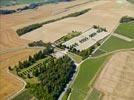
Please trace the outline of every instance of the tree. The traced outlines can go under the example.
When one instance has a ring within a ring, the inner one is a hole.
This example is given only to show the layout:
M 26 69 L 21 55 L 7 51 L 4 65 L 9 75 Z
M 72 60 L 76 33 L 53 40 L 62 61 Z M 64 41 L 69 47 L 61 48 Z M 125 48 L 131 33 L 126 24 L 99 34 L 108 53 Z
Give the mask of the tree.
M 20 69 L 23 69 L 24 67 L 22 62 L 20 60 L 18 65 Z
M 10 65 L 8 68 L 11 72 L 13 69 Z
M 29 60 L 27 61 L 29 61 L 31 65 L 35 62 L 35 59 L 30 56 L 29 55 Z

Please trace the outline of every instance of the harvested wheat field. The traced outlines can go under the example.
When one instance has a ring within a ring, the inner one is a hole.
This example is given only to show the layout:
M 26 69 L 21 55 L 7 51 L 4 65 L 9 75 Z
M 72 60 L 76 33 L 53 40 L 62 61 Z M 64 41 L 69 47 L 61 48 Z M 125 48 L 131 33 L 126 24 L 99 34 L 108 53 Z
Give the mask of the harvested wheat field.
M 27 45 L 27 43 L 31 41 L 29 41 L 22 39 L 17 36 L 16 31 L 19 28 L 21 28 L 28 25 L 35 23 L 41 22 L 49 19 L 58 18 L 66 14 L 73 12 L 73 10 L 71 10 L 75 7 L 66 9 L 67 7 L 71 7 L 75 5 L 80 4 L 87 1 L 88 0 L 80 0 L 82 1 L 78 2 L 75 1 L 67 3 L 68 2 L 64 2 L 56 4 L 49 4 L 41 6 L 37 9 L 32 10 L 28 10 L 18 13 L 11 14 L 7 15 L 0 15 L 0 51 L 4 51 L 9 49 L 12 48 L 18 48 L 18 47 Z M 17 6 L 7 7 L 1 8 L 0 9 L 18 9 L 16 8 L 21 7 L 21 5 Z
M 95 88 L 101 91 L 104 95 L 103 99 L 101 100 L 134 100 L 134 69 L 134 51 L 128 51 L 126 52 L 121 52 L 114 54 L 110 60 L 108 62 L 102 71 L 95 84 Z
M 126 15 L 133 16 L 134 16 L 134 6 L 126 1 L 124 0 L 121 1 L 123 2 L 118 2 L 118 0 L 111 0 L 105 1 L 107 0 L 101 0 L 103 1 L 99 1 L 87 3 L 79 8 L 83 9 L 90 8 L 91 8 L 91 10 L 84 14 L 80 16 L 71 18 L 68 18 L 55 22 L 45 25 L 44 26 L 40 28 L 30 32 L 22 36 L 21 37 L 21 38 L 29 40 L 39 40 L 41 39 L 46 42 L 53 42 L 61 37 L 74 30 L 79 31 L 84 31 L 90 28 L 94 25 L 99 25 L 103 27 L 106 27 L 109 32 L 113 32 L 111 31 L 118 26 L 118 23 L 121 17 Z M 76 6 L 75 10 L 78 9 Z
M 22 61 L 28 58 L 29 55 L 32 55 L 39 51 L 41 49 L 23 49 L 21 50 L 20 50 L 12 52 L 0 54 L 0 94 L 1 100 L 5 100 L 10 96 L 14 94 L 21 89 L 22 89 L 22 88 L 24 84 L 19 80 L 15 78 L 17 77 L 13 77 L 9 72 L 8 74 L 8 66 L 13 66 L 19 62 L 17 61 Z

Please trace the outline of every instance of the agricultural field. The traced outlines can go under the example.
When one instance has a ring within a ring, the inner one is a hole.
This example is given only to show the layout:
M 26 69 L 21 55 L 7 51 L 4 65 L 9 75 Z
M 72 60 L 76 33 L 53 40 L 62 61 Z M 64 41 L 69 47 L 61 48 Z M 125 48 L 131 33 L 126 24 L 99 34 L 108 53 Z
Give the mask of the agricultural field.
M 123 49 L 134 48 L 134 41 L 128 42 L 119 38 L 115 37 L 116 36 L 112 36 L 99 48 L 105 51 L 110 52 L 117 50 Z
M 28 100 L 35 100 L 36 98 L 50 100 L 57 99 L 70 81 L 72 76 L 75 72 L 75 68 L 78 68 L 78 72 L 76 80 L 71 80 L 75 83 L 71 85 L 71 93 L 70 92 L 65 95 L 65 99 L 67 99 L 68 95 L 71 94 L 70 100 L 75 100 L 92 99 L 99 100 L 100 94 L 106 93 L 106 100 L 109 92 L 109 90 L 104 90 L 111 87 L 106 85 L 102 83 L 96 87 L 98 81 L 94 81 L 104 78 L 98 75 L 107 76 L 106 78 L 111 78 L 110 72 L 106 70 L 106 74 L 102 74 L 100 71 L 104 69 L 108 66 L 106 62 L 110 63 L 110 65 L 115 64 L 115 69 L 121 73 L 125 73 L 126 76 L 122 76 L 119 80 L 123 83 L 118 82 L 121 88 L 117 86 L 117 90 L 118 91 L 112 92 L 110 91 L 112 97 L 118 95 L 120 100 L 120 96 L 124 96 L 128 99 L 133 99 L 134 98 L 132 94 L 133 93 L 130 89 L 134 90 L 132 86 L 133 74 L 133 67 L 129 70 L 129 66 L 133 66 L 133 54 L 132 52 L 117 55 L 115 59 L 120 63 L 112 63 L 108 61 L 111 56 L 106 54 L 116 50 L 134 48 L 134 41 L 129 42 L 123 39 L 117 37 L 113 35 L 108 39 L 92 57 L 90 57 L 87 55 L 89 50 L 86 51 L 87 53 L 83 53 L 82 52 L 81 56 L 68 52 L 67 53 L 70 57 L 57 58 L 50 56 L 53 58 L 43 64 L 36 67 L 35 66 L 43 62 L 46 59 L 40 59 L 47 56 L 42 53 L 37 53 L 45 47 L 37 47 L 36 42 L 41 40 L 46 43 L 52 42 L 55 49 L 55 41 L 62 42 L 70 39 L 81 34 L 89 29 L 94 25 L 100 26 L 106 28 L 108 32 L 112 34 L 117 26 L 118 24 L 119 26 L 116 31 L 119 35 L 125 36 L 133 40 L 134 38 L 133 22 L 129 23 L 124 23 L 119 25 L 119 21 L 121 17 L 126 15 L 134 17 L 134 6 L 126 0 L 74 0 L 70 2 L 63 2 L 48 4 L 40 6 L 36 9 L 32 9 L 28 10 L 7 15 L 0 15 L 0 84 L 0 96 L 2 100 L 7 100 L 15 96 L 17 96 L 12 100 L 19 100 L 23 99 Z M 23 35 L 21 34 L 17 34 L 17 30 L 37 23 L 41 23 L 41 26 L 36 25 L 28 30 L 28 31 L 24 29 L 27 33 Z M 23 5 L 19 5 L 11 6 L 0 7 L 0 9 L 15 9 L 26 6 L 24 3 Z M 30 92 L 26 90 L 25 86 L 25 81 L 30 84 L 31 87 L 26 86 L 31 89 L 35 97 L 32 96 Z M 121 63 L 123 66 L 127 66 L 123 69 L 121 66 L 121 71 L 118 70 L 116 66 L 120 66 Z M 89 58 L 84 61 L 82 57 L 80 57 L 84 54 Z M 86 9 L 90 9 L 90 11 L 84 13 L 78 12 Z M 116 58 L 123 57 L 123 61 L 119 62 Z M 34 62 L 29 60 L 29 56 L 33 57 Z M 9 72 L 16 67 L 16 72 Z M 33 43 L 34 46 L 29 47 L 29 43 Z M 128 86 L 124 82 L 129 80 Z M 19 76 L 24 75 L 23 79 L 19 78 Z M 127 89 L 122 86 L 128 87 L 129 87 L 128 91 L 126 92 Z M 26 0 L 21 1 L 31 2 L 36 0 L 25 1 Z M 119 93 L 120 89 L 123 88 L 125 89 Z M 75 67 L 74 63 L 77 65 L 82 64 L 79 66 Z M 131 62 L 126 62 L 129 58 Z M 127 78 L 123 81 L 122 77 Z M 107 80 L 108 84 L 113 85 Z M 100 87 L 105 85 L 107 87 Z M 70 66 L 69 68 L 64 66 Z M 93 87 L 93 89 L 90 93 L 90 91 Z M 73 32 L 73 34 L 69 33 Z M 40 81 L 38 80 L 40 77 Z M 115 90 L 116 88 L 112 88 Z M 66 54 L 66 52 L 63 53 Z
M 128 23 L 121 23 L 115 31 L 115 33 L 117 33 L 130 38 L 133 39 L 134 39 L 134 22 L 130 22 Z
M 98 90 L 105 94 L 102 98 L 102 100 L 133 100 L 134 98 L 134 85 L 133 87 L 134 81 L 134 76 L 133 78 L 134 72 L 134 55 L 134 51 L 124 51 L 113 54 L 112 56 L 103 69 L 99 76 L 96 80 L 94 87 Z
M 101 100 L 101 96 L 102 96 L 101 92 L 100 92 L 97 90 L 93 88 L 91 91 L 90 95 L 88 96 L 88 100 Z
M 36 41 L 40 39 L 44 41 L 45 42 L 53 42 L 63 36 L 72 31 L 81 31 L 83 32 L 90 28 L 94 25 L 97 25 L 105 27 L 109 31 L 107 32 L 112 32 L 112 31 L 116 26 L 118 23 L 118 22 L 122 16 L 126 15 L 130 16 L 134 16 L 133 12 L 134 8 L 133 9 L 132 5 L 128 4 L 128 6 L 124 5 L 127 3 L 123 1 L 122 3 L 118 2 L 115 0 L 111 2 L 106 0 L 102 1 L 98 1 L 91 3 L 84 4 L 86 5 L 82 7 L 79 8 L 91 8 L 91 11 L 88 12 L 82 15 L 77 17 L 73 17 L 67 18 L 63 20 L 57 21 L 43 26 L 37 29 L 27 33 L 27 34 L 22 35 L 21 38 L 29 40 L 33 40 Z M 120 10 L 123 11 L 125 12 L 120 12 Z M 77 10 L 79 9 L 76 6 Z M 101 19 L 105 19 L 105 23 L 104 20 Z M 125 7 L 120 7 L 123 6 Z M 47 38 L 48 37 L 50 38 Z
M 32 55 L 36 53 L 40 50 L 42 50 L 37 48 L 31 49 L 25 48 L 23 49 L 6 53 L 0 54 L 0 84 L 1 82 L 0 87 L 0 96 L 2 100 L 6 100 L 7 98 L 15 93 L 21 89 L 22 89 L 23 85 L 24 86 L 23 82 L 19 80 L 14 76 L 12 74 L 8 73 L 8 67 L 10 66 L 14 67 L 14 65 L 18 64 L 18 61 L 23 61 L 27 59 L 29 55 Z M 8 79 L 8 83 L 7 81 Z
M 29 100 L 33 98 L 34 100 L 35 97 L 29 92 L 31 91 L 25 90 L 20 94 L 18 95 L 14 98 L 11 100 Z
M 104 62 L 108 59 L 108 56 L 104 56 L 99 58 L 94 58 L 90 59 L 90 58 L 85 61 L 80 65 L 80 69 L 77 77 L 73 85 L 72 86 L 72 90 L 70 98 L 70 100 L 80 100 L 84 99 L 87 94 L 88 90 L 90 89 L 93 84 L 91 83 L 93 83 L 95 78 L 97 74 L 101 69 L 102 67 L 103 69 L 104 64 L 103 66 Z

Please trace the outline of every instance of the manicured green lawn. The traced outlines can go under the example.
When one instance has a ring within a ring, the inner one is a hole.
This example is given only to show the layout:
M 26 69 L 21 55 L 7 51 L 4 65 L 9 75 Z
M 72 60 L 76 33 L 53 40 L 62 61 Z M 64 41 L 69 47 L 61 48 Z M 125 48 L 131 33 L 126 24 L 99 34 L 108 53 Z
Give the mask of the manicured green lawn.
M 130 42 L 128 42 L 119 38 L 112 36 L 100 47 L 103 51 L 104 50 L 110 52 L 116 50 L 130 48 L 134 48 L 134 41 Z
M 72 58 L 76 63 L 80 63 L 82 61 L 82 57 L 76 54 L 69 52 L 68 51 L 68 56 Z
M 108 56 L 104 56 L 102 57 L 89 59 L 82 63 L 80 67 L 80 70 L 76 79 L 72 87 L 72 93 L 70 97 L 70 100 L 83 100 L 85 96 L 86 96 L 89 89 L 89 86 L 91 86 L 94 78 L 96 74 L 103 66 L 102 66 L 104 62 Z
M 14 98 L 11 100 L 29 100 L 34 96 L 31 94 L 30 93 L 28 90 L 23 91 L 21 94 L 18 95 Z
M 88 100 L 100 100 L 101 94 L 102 96 L 101 92 L 100 92 L 95 89 L 93 89 L 90 94 L 88 98 Z
M 130 22 L 132 23 L 123 23 L 119 25 L 115 32 L 116 33 L 123 35 L 130 38 L 134 39 L 134 22 Z

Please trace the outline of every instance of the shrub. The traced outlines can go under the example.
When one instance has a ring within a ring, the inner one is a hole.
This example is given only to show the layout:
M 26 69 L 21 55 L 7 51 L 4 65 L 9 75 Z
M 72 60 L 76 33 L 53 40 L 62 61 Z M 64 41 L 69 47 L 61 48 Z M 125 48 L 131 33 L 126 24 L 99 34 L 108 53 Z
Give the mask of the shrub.
M 121 18 L 120 23 L 126 23 L 132 21 L 134 21 L 134 17 L 125 16 Z

